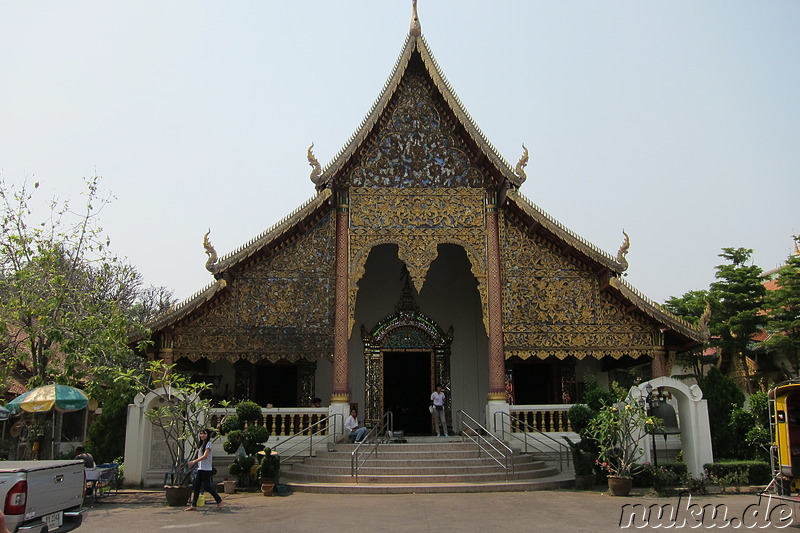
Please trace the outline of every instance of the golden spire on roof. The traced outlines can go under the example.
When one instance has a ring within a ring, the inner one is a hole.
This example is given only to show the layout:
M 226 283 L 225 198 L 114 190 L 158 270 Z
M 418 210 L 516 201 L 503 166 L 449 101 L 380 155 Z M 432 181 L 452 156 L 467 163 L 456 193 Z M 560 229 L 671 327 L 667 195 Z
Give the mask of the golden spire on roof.
M 419 20 L 417 9 L 417 0 L 413 0 L 413 11 L 411 24 L 410 29 L 410 35 L 418 38 L 421 34 L 421 26 Z
M 794 251 L 793 255 L 798 256 L 800 256 L 800 235 L 794 235 L 792 236 L 794 243 Z

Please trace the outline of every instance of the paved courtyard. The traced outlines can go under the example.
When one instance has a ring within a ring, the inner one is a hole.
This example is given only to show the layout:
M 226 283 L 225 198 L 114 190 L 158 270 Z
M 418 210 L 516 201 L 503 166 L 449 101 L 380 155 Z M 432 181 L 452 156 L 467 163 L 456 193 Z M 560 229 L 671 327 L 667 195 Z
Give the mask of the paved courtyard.
M 600 532 L 621 531 L 620 522 L 630 530 L 656 529 L 746 529 L 762 531 L 797 530 L 800 525 L 800 509 L 797 505 L 759 498 L 754 494 L 720 494 L 688 498 L 651 498 L 640 494 L 625 498 L 612 497 L 601 492 L 543 491 L 520 493 L 478 493 L 426 495 L 370 495 L 356 496 L 295 493 L 285 497 L 267 497 L 252 493 L 223 494 L 227 508 L 216 512 L 213 505 L 191 512 L 165 506 L 162 493 L 124 491 L 93 504 L 84 524 L 78 531 L 85 533 L 117 531 L 155 532 L 193 530 L 209 531 L 282 532 L 428 532 L 441 531 L 466 532 L 572 531 Z M 659 509 L 664 510 L 661 520 L 657 515 Z

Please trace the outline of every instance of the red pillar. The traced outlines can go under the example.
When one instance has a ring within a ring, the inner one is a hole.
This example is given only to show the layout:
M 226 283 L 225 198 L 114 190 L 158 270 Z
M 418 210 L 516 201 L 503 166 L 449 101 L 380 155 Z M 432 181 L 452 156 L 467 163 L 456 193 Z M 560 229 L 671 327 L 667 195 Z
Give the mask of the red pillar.
M 333 389 L 331 403 L 344 403 L 349 402 L 349 355 L 348 351 L 349 325 L 349 309 L 348 302 L 349 282 L 348 278 L 349 264 L 349 209 L 347 192 L 339 193 L 336 211 L 336 251 L 334 337 L 333 370 Z
M 498 212 L 496 203 L 492 201 L 487 204 L 486 223 L 487 246 L 488 288 L 488 303 L 489 323 L 488 360 L 489 388 L 488 401 L 506 400 L 505 385 L 505 370 L 504 347 L 502 320 L 502 290 L 500 270 L 500 252 L 499 239 Z

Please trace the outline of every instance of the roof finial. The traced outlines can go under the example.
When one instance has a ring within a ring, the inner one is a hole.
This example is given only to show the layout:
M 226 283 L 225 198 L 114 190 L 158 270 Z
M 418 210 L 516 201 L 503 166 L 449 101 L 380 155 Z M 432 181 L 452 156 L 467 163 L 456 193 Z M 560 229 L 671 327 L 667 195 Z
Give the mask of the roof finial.
M 421 27 L 417 11 L 417 0 L 413 0 L 413 8 L 412 19 L 410 29 L 410 35 L 418 38 L 421 34 Z
M 312 168 L 312 171 L 310 175 L 312 182 L 316 185 L 320 185 L 320 177 L 322 172 L 321 166 L 316 158 L 313 153 L 314 142 L 312 143 L 308 149 L 307 153 L 307 157 L 309 164 Z
M 203 239 L 203 244 L 205 249 L 205 253 L 209 256 L 205 266 L 208 271 L 212 273 L 216 273 L 217 263 L 218 259 L 216 251 L 210 241 L 209 236 L 211 232 L 210 227 Z
M 800 235 L 794 235 L 792 236 L 794 243 L 794 256 L 800 256 Z
M 515 168 L 515 173 L 520 179 L 523 183 L 526 179 L 526 174 L 524 170 L 528 163 L 529 159 L 529 153 L 523 142 L 522 146 L 523 150 L 522 155 Z
M 622 245 L 618 251 L 616 259 L 618 263 L 623 267 L 621 272 L 625 272 L 628 268 L 629 264 L 625 256 L 626 256 L 629 250 L 630 246 L 630 238 L 623 228 L 623 234 L 625 238 Z

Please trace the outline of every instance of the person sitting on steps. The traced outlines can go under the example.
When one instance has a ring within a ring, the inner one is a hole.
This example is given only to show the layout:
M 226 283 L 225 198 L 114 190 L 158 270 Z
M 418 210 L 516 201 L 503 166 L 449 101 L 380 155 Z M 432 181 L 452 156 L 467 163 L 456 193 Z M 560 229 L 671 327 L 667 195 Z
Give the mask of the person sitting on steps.
M 357 416 L 358 412 L 354 407 L 350 412 L 350 415 L 346 421 L 344 427 L 351 441 L 358 443 L 362 442 L 367 431 L 367 427 L 360 426 Z

